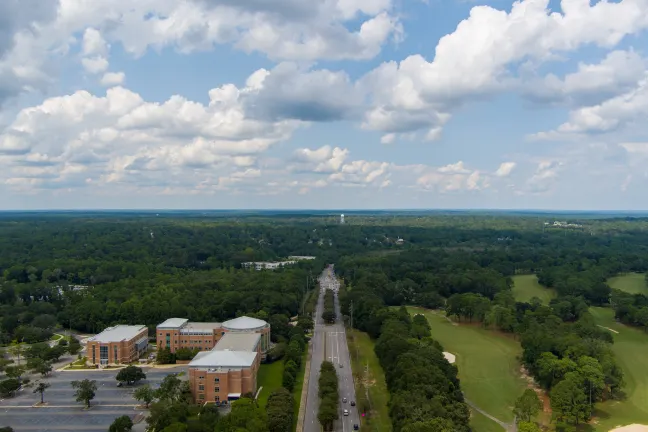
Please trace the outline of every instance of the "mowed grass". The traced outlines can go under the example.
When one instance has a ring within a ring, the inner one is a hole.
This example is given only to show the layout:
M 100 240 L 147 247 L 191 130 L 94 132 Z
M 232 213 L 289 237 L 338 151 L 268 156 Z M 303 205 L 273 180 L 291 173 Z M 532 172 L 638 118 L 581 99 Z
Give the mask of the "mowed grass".
M 374 343 L 366 333 L 351 329 L 347 330 L 347 337 L 353 372 L 355 377 L 363 377 L 363 381 L 368 389 L 369 397 L 372 408 L 369 418 L 363 419 L 363 429 L 373 432 L 391 432 L 392 430 L 388 409 L 389 394 L 387 388 L 384 374 L 374 350 Z M 368 365 L 368 374 L 365 373 Z M 359 387 L 356 384 L 356 393 Z
M 617 289 L 623 291 L 633 294 L 643 294 L 648 295 L 648 286 L 645 279 L 645 274 L 641 273 L 628 273 L 613 277 L 607 280 L 607 284 L 613 289 Z
M 261 407 L 265 409 L 269 395 L 275 390 L 282 387 L 283 371 L 283 367 L 284 365 L 282 360 L 279 360 L 272 363 L 267 363 L 261 364 L 258 375 L 258 386 L 263 388 L 262 389 L 258 397 L 258 402 Z
M 595 416 L 594 429 L 601 432 L 606 432 L 615 427 L 636 423 L 648 425 L 648 335 L 642 330 L 633 328 L 616 322 L 613 309 L 591 307 L 590 311 L 599 325 L 613 329 L 619 333 L 612 333 L 614 339 L 613 350 L 618 362 L 624 373 L 625 385 L 624 390 L 628 398 L 622 401 L 608 401 L 597 404 Z
M 542 300 L 543 304 L 549 304 L 550 300 L 554 298 L 556 294 L 554 290 L 546 287 L 538 283 L 537 275 L 531 274 L 533 275 L 517 275 L 512 277 L 514 283 L 513 288 L 513 293 L 516 300 L 522 302 L 530 302 L 531 298 L 536 297 Z
M 440 313 L 419 308 L 409 307 L 410 314 L 423 313 L 430 323 L 432 337 L 440 342 L 446 351 L 455 354 L 462 389 L 466 397 L 487 413 L 505 422 L 513 422 L 512 410 L 516 399 L 521 395 L 526 387 L 526 382 L 521 376 L 518 358 L 522 351 L 520 344 L 510 337 L 473 325 L 453 325 Z M 487 419 L 476 422 L 485 423 Z M 475 431 L 482 432 L 481 428 Z M 488 432 L 490 428 L 482 431 Z
M 498 424 L 477 411 L 471 409 L 471 416 L 470 423 L 471 429 L 475 432 L 503 432 L 503 428 Z

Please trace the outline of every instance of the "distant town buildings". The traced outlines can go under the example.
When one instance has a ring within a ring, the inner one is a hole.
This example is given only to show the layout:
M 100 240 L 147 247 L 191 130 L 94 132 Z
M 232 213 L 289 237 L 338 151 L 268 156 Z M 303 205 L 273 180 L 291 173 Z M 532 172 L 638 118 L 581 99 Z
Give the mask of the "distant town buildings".
M 545 222 L 544 225 L 547 226 L 559 228 L 581 228 L 584 226 L 580 224 L 579 224 L 564 222 L 566 221 L 555 221 L 551 224 L 550 222 Z
M 109 327 L 95 336 L 88 339 L 86 347 L 87 359 L 88 363 L 102 366 L 120 364 L 126 364 L 137 361 L 146 351 L 148 346 L 148 327 L 141 325 L 116 325 L 118 326 Z
M 270 326 L 266 321 L 244 316 L 220 323 L 195 323 L 182 318 L 171 318 L 157 326 L 156 337 L 159 349 L 168 348 L 173 352 L 181 348 L 199 349 L 200 351 L 188 365 L 190 388 L 195 401 L 199 403 L 212 402 L 219 403 L 239 399 L 242 394 L 257 391 L 257 376 L 260 364 L 270 346 Z
M 294 265 L 298 262 L 295 260 L 285 260 L 287 261 L 269 262 L 244 262 L 240 265 L 245 268 L 253 268 L 256 270 L 274 270 L 278 268 L 290 265 Z
M 344 224 L 345 223 L 344 214 L 341 214 L 340 217 L 340 224 Z
M 317 258 L 314 256 L 289 256 L 287 260 L 278 261 L 270 262 L 266 261 L 250 262 L 245 262 L 241 263 L 243 268 L 252 268 L 256 270 L 274 270 L 284 266 L 293 265 L 299 261 L 306 260 L 313 260 Z

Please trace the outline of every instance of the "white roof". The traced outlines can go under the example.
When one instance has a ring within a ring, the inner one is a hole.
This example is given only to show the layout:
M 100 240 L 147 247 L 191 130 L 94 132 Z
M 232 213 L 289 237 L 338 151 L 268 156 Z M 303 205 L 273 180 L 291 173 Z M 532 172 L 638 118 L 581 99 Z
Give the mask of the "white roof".
M 89 338 L 89 342 L 95 341 L 102 343 L 118 342 L 135 338 L 138 334 L 147 329 L 147 327 L 142 325 L 116 325 L 118 326 L 109 327 L 100 333 L 93 337 Z
M 261 338 L 261 333 L 226 333 L 217 343 L 213 350 L 224 351 L 222 350 L 239 351 L 254 351 Z
M 262 320 L 245 316 L 243 316 L 230 320 L 226 321 L 222 324 L 224 328 L 234 330 L 241 330 L 256 329 L 261 328 L 267 325 L 267 322 Z
M 186 323 L 188 322 L 188 319 L 182 318 L 169 318 L 162 323 L 158 325 L 157 324 L 157 328 L 177 328 L 181 327 Z
M 222 351 L 211 351 L 201 352 L 196 355 L 193 360 L 189 363 L 189 367 L 225 368 L 240 368 L 252 366 L 256 358 L 258 352 L 250 351 L 231 351 L 226 350 Z
M 188 322 L 185 328 L 190 329 L 201 329 L 210 330 L 217 329 L 222 327 L 222 323 L 214 322 Z

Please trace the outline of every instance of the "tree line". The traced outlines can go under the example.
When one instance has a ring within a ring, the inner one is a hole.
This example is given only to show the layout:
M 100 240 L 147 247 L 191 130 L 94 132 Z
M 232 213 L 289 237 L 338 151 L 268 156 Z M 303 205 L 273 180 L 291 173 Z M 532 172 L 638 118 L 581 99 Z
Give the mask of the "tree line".
M 396 254 L 348 256 L 336 263 L 336 269 L 353 288 L 346 297 L 362 294 L 354 303 L 354 319 L 359 328 L 378 340 L 382 332 L 382 320 L 375 317 L 374 310 L 387 306 L 414 305 L 445 310 L 446 314 L 458 321 L 480 323 L 486 327 L 513 334 L 522 342 L 523 364 L 539 385 L 549 394 L 557 426 L 567 428 L 588 421 L 591 417 L 595 402 L 622 397 L 623 374 L 611 348 L 613 341 L 610 332 L 597 326 L 588 310 L 589 306 L 614 306 L 618 320 L 645 327 L 642 320 L 648 303 L 646 296 L 613 292 L 605 282 L 608 277 L 626 271 L 645 271 L 647 250 L 632 237 L 645 238 L 645 234 L 632 231 L 596 236 L 573 233 L 550 233 L 515 232 L 500 238 L 503 247 L 486 246 L 466 239 L 463 247 L 427 248 L 411 248 Z M 559 296 L 546 305 L 536 298 L 528 302 L 517 302 L 513 296 L 511 275 L 537 272 L 540 282 L 555 289 Z M 408 347 L 404 344 L 392 347 L 395 354 Z M 394 424 L 398 424 L 398 417 L 391 417 Z
M 375 341 L 375 352 L 385 373 L 387 385 L 390 394 L 389 413 L 394 432 L 469 432 L 469 410 L 464 400 L 457 374 L 457 369 L 444 358 L 442 346 L 430 336 L 429 322 L 422 316 L 416 316 L 412 318 L 403 306 L 398 311 L 387 307 L 383 299 L 375 293 L 372 287 L 364 284 L 355 284 L 352 289 L 341 294 L 342 310 L 348 310 L 353 303 L 354 324 L 356 328 L 369 334 Z
M 337 318 L 335 310 L 334 295 L 333 291 L 329 289 L 326 289 L 324 295 L 324 307 L 322 315 L 322 318 L 326 324 L 333 324 Z
M 615 312 L 615 318 L 625 324 L 642 328 L 648 332 L 648 296 L 641 294 L 632 294 L 620 291 L 621 290 L 613 290 L 612 301 Z
M 334 423 L 339 417 L 338 409 L 339 399 L 339 388 L 337 372 L 333 364 L 328 361 L 323 361 L 320 368 L 320 374 L 318 384 L 318 393 L 320 401 L 318 412 L 318 419 L 324 431 L 329 432 L 333 430 Z

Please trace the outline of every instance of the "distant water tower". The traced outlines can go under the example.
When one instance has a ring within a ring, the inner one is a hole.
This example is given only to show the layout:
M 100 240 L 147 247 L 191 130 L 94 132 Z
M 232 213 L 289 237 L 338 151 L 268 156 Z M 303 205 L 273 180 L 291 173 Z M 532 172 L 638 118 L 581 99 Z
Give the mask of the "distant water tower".
M 340 224 L 344 224 L 345 223 L 344 218 L 344 214 L 341 214 L 340 217 Z

